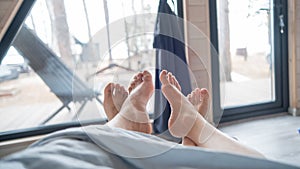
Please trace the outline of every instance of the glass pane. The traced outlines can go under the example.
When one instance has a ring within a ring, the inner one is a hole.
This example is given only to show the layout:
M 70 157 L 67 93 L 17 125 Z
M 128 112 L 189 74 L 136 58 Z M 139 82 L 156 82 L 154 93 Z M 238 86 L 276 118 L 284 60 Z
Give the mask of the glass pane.
M 273 66 L 273 47 L 272 43 L 273 39 L 273 32 L 272 10 L 271 5 L 273 0 L 218 0 L 218 14 L 219 36 L 219 46 L 221 69 L 226 74 L 226 82 L 221 85 L 225 91 L 225 98 L 224 102 L 225 108 L 233 107 L 237 107 L 275 101 L 274 84 L 274 80 L 273 76 L 274 72 Z
M 70 84 L 54 78 L 60 76 L 68 79 L 65 73 L 60 71 L 61 65 L 55 59 L 45 62 L 38 55 L 34 55 L 36 46 L 29 46 L 29 54 L 32 50 L 31 58 L 21 55 L 20 48 L 15 45 L 10 48 L 0 67 L 0 132 L 38 126 L 62 106 L 66 104 L 61 111 L 47 122 L 46 125 L 81 120 L 93 120 L 106 118 L 102 104 L 95 99 L 89 100 L 83 99 L 76 95 L 76 81 L 80 81 L 96 94 L 101 101 L 103 101 L 103 89 L 108 82 L 117 82 L 127 87 L 132 76 L 137 72 L 144 69 L 149 69 L 155 65 L 155 53 L 152 47 L 155 19 L 154 15 L 145 15 L 151 13 L 156 13 L 159 1 L 147 0 L 84 0 L 80 1 L 68 0 L 37 0 L 25 23 L 30 30 L 45 44 L 47 48 L 54 52 L 54 57 L 58 57 L 60 61 L 68 67 L 69 73 L 75 73 Z M 72 86 L 73 91 L 64 96 L 57 90 L 63 90 L 66 85 Z M 105 29 L 108 24 L 111 24 L 109 31 Z M 82 104 L 83 108 L 79 116 L 78 116 Z M 120 39 L 115 38 L 121 33 Z M 43 62 L 43 66 L 36 65 Z

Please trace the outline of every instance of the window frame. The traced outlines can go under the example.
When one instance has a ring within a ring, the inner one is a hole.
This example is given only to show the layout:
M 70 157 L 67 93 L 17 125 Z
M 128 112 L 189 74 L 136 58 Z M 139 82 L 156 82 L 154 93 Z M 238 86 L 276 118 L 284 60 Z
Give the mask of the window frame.
M 40 126 L 21 129 L 5 131 L 4 132 L 0 132 L 0 142 L 29 137 L 48 134 L 57 131 L 69 128 L 75 127 L 79 127 L 91 125 L 101 125 L 106 123 L 108 121 L 105 119 L 101 119 L 97 120 L 84 120 L 83 122 L 75 121 L 59 123 L 60 124 L 46 125 Z M 5 56 L 14 39 L 25 20 L 28 14 L 30 13 L 31 9 L 36 1 L 37 0 L 24 0 L 19 9 L 16 15 L 8 29 L 1 42 L 0 47 L 0 64 L 2 63 L 1 62 Z M 183 12 L 183 0 L 177 0 L 177 6 L 178 16 L 182 18 L 183 18 L 184 13 Z M 150 116 L 150 118 L 154 118 L 151 115 Z M 182 27 L 184 26 L 183 24 Z
M 273 102 L 250 105 L 238 107 L 221 109 L 220 96 L 220 85 L 219 62 L 218 55 L 212 55 L 212 72 L 213 102 L 213 112 L 219 112 L 223 111 L 223 115 L 220 122 L 226 122 L 259 116 L 280 113 L 288 111 L 289 98 L 288 79 L 288 23 L 287 25 L 288 17 L 288 7 L 287 0 L 274 0 L 274 32 L 276 32 L 274 35 L 274 45 L 275 53 L 274 51 L 275 66 L 275 101 Z M 210 12 L 210 30 L 211 34 L 210 36 L 212 45 L 215 49 L 211 49 L 212 53 L 215 50 L 219 53 L 218 44 L 218 34 L 217 11 L 217 0 L 211 0 L 209 4 Z M 284 15 L 285 26 L 285 30 L 283 34 L 280 33 L 279 21 L 278 17 L 280 13 Z M 219 118 L 216 116 L 215 120 Z
M 20 28 L 28 14 L 29 14 L 36 0 L 24 0 L 21 5 L 19 9 L 11 23 L 3 37 L 0 44 L 0 64 L 5 56 L 12 42 Z

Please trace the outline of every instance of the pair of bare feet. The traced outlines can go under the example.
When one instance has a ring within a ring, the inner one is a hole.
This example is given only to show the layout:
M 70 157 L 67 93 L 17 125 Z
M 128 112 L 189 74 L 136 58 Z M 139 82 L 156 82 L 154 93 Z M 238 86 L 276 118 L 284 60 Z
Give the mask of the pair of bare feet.
M 135 75 L 127 90 L 122 86 L 118 84 L 110 83 L 104 88 L 104 109 L 109 121 L 107 124 L 109 126 L 122 128 L 127 130 L 131 130 L 150 134 L 152 131 L 152 126 L 146 110 L 146 106 L 154 91 L 154 87 L 152 81 L 152 75 L 147 71 Z M 195 129 L 195 127 L 203 127 L 205 123 L 205 119 L 209 106 L 209 97 L 207 89 L 196 89 L 186 97 L 181 94 L 181 87 L 175 77 L 171 73 L 164 70 L 160 75 L 160 80 L 162 84 L 162 92 L 170 103 L 172 111 L 169 121 L 169 129 L 172 135 L 176 137 L 183 137 L 183 145 L 197 146 L 196 142 L 199 137 L 199 129 Z M 203 123 L 201 124 L 196 124 L 197 123 Z
M 196 89 L 186 97 L 180 92 L 181 88 L 175 77 L 170 73 L 164 70 L 160 75 L 160 80 L 162 84 L 162 92 L 169 102 L 171 107 L 171 114 L 168 123 L 170 132 L 173 136 L 183 138 L 183 145 L 197 146 L 205 148 L 256 157 L 263 157 L 263 155 L 257 151 L 228 136 L 208 123 L 205 119 L 209 106 L 209 97 L 207 89 Z M 120 85 L 111 83 L 106 86 L 104 95 L 104 108 L 109 121 L 106 125 L 114 127 L 146 133 L 152 133 L 152 126 L 148 115 L 146 111 L 146 106 L 154 91 L 154 87 L 152 81 L 152 77 L 150 73 L 145 71 L 136 75 L 128 88 L 128 92 Z

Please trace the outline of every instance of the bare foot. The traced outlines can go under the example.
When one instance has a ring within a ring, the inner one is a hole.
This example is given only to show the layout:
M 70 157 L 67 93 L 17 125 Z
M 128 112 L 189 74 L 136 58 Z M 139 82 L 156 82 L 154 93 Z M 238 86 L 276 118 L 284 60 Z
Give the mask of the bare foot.
M 196 88 L 195 90 L 190 93 L 187 97 L 189 101 L 193 104 L 194 108 L 206 119 L 208 117 L 206 117 L 208 112 L 209 104 L 209 96 L 208 92 L 206 88 L 201 88 L 203 89 Z M 187 137 L 183 137 L 182 142 L 183 145 L 190 146 L 197 146 L 197 144 L 191 140 L 191 139 Z
M 192 103 L 197 111 L 204 117 L 206 116 L 208 111 L 209 105 L 209 97 L 207 89 L 203 88 L 202 89 L 196 88 L 192 93 L 187 96 L 188 100 Z M 176 78 L 171 74 L 173 73 L 169 72 L 167 74 L 167 78 L 171 85 L 175 86 L 179 91 L 181 91 L 181 87 Z M 182 140 L 182 144 L 188 146 L 196 146 L 196 143 L 191 140 L 191 139 L 187 137 L 183 137 Z
M 152 78 L 151 74 L 147 71 L 142 72 L 144 73 L 140 73 L 135 76 L 134 79 L 129 88 L 130 93 L 129 95 L 123 104 L 122 108 L 118 114 L 112 120 L 107 123 L 108 126 L 116 127 L 125 129 L 130 130 L 142 132 L 151 134 L 150 133 L 152 132 L 152 128 L 149 117 L 146 111 L 146 106 L 149 100 L 153 93 L 154 89 L 153 83 L 152 82 Z
M 139 73 L 133 77 L 133 79 L 128 87 L 128 92 L 125 90 L 125 88 L 119 84 L 110 83 L 105 87 L 104 92 L 104 102 L 103 104 L 105 112 L 109 121 L 114 118 L 117 113 L 119 113 L 120 110 L 123 104 L 129 93 L 130 94 L 132 90 L 142 82 L 141 77 L 142 79 L 143 73 Z
M 206 121 L 197 111 L 194 107 L 189 101 L 176 87 L 170 80 L 167 75 L 168 71 L 163 70 L 160 75 L 160 80 L 162 83 L 162 92 L 169 102 L 171 107 L 171 115 L 169 119 L 169 129 L 171 134 L 176 137 L 186 137 L 188 138 L 197 146 L 221 151 L 259 157 L 262 157 L 262 154 L 244 145 L 229 137 L 208 123 Z
M 168 124 L 169 126 L 169 130 L 172 135 L 176 137 L 180 137 L 189 136 L 189 135 L 193 138 L 198 136 L 193 136 L 193 135 L 195 131 L 193 129 L 195 125 L 193 124 L 197 124 L 197 126 L 202 128 L 204 126 L 198 126 L 202 124 L 201 123 L 200 121 L 205 121 L 201 115 L 200 117 L 200 115 L 194 107 L 188 100 L 176 87 L 173 83 L 168 77 L 168 72 L 164 70 L 164 71 L 161 72 L 160 76 L 160 80 L 162 84 L 162 91 L 165 96 L 170 103 L 172 109 Z M 199 122 L 195 123 L 198 119 Z
M 173 85 L 178 90 L 181 92 L 181 87 L 177 80 L 175 76 L 173 76 L 171 72 L 168 72 L 166 76 L 167 76 L 167 79 L 171 85 Z M 182 144 L 188 146 L 196 146 L 196 143 L 195 143 L 190 139 L 187 137 L 183 137 L 182 140 Z
M 128 93 L 123 86 L 122 86 L 118 84 L 110 83 L 105 87 L 104 92 L 104 100 L 103 104 L 106 115 L 107 115 L 108 121 L 112 120 L 118 113 L 120 110 L 125 100 L 128 96 Z

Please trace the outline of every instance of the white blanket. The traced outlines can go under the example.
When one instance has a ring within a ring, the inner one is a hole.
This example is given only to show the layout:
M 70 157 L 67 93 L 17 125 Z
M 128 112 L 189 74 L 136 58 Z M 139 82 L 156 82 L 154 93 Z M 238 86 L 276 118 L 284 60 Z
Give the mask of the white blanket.
M 60 169 L 61 168 L 71 169 L 94 168 L 157 168 L 161 169 L 172 168 L 197 168 L 214 169 L 218 168 L 231 169 L 262 169 L 266 168 L 279 169 L 291 169 L 297 167 L 262 159 L 258 159 L 221 152 L 212 151 L 197 147 L 188 147 L 164 140 L 158 137 L 150 135 L 99 125 L 85 127 L 68 129 L 54 133 L 35 143 L 25 150 L 11 155 L 0 160 L 0 169 L 18 169 L 24 168 L 28 169 L 41 168 L 45 169 L 50 168 Z

